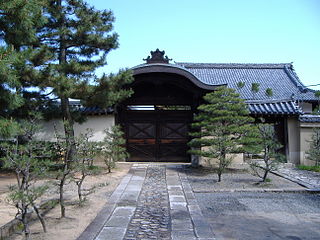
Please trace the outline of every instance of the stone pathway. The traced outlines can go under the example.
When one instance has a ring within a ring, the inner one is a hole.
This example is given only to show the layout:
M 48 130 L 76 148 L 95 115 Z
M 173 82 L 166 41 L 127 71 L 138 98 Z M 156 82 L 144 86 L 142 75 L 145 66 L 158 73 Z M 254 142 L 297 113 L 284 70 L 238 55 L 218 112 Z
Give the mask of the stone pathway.
M 311 190 L 320 190 L 320 173 L 302 170 L 290 167 L 280 167 L 275 173 L 281 176 L 297 183 L 310 189 Z
M 183 164 L 162 164 L 148 163 L 144 164 L 138 163 L 133 165 L 129 172 L 123 179 L 102 210 L 94 220 L 81 235 L 77 240 L 146 240 L 152 239 L 175 240 L 211 240 L 215 239 L 211 224 L 203 215 L 199 206 L 198 201 L 191 187 Z M 320 189 L 320 174 L 287 168 L 279 168 L 277 174 L 303 185 L 313 190 Z
M 146 239 L 161 239 L 165 240 L 170 239 L 170 229 L 171 231 L 168 193 L 166 184 L 166 180 L 165 167 L 161 167 L 156 165 L 147 168 L 145 180 L 137 203 L 137 207 L 133 216 L 128 226 L 128 228 L 124 238 L 125 240 Z
M 180 164 L 157 164 L 149 163 L 147 164 L 134 164 L 130 171 L 117 188 L 110 198 L 108 202 L 100 213 L 81 235 L 77 240 L 143 240 L 152 239 L 185 240 L 214 240 L 214 235 L 209 224 L 205 221 L 199 206 L 184 171 L 184 166 Z

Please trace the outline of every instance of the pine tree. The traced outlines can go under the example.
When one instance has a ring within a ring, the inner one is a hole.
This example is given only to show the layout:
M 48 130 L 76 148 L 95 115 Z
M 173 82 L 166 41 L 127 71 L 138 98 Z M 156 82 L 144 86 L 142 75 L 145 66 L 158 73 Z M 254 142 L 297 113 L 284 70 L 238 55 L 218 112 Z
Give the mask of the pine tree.
M 309 155 L 307 155 L 307 159 L 315 162 L 315 166 L 320 166 L 320 129 L 318 128 L 314 128 L 312 137 L 310 143 L 310 147 L 309 151 L 305 152 Z
M 92 175 L 98 173 L 98 169 L 93 164 L 94 158 L 98 155 L 100 151 L 99 144 L 96 142 L 90 141 L 90 139 L 93 135 L 93 129 L 86 129 L 86 133 L 81 133 L 79 137 L 76 138 L 77 154 L 76 156 L 77 158 L 75 165 L 76 171 L 80 173 L 79 176 L 74 176 L 75 182 L 77 185 L 79 202 L 80 206 L 85 200 L 85 198 L 88 194 L 92 193 L 94 188 L 84 191 L 87 193 L 83 193 L 82 185 L 84 181 L 87 176 Z
M 314 94 L 317 99 L 318 99 L 318 103 L 313 112 L 313 114 L 318 115 L 320 115 L 320 91 L 318 90 L 317 92 L 316 90 Z
M 95 105 L 97 100 L 96 96 L 100 94 L 98 105 L 103 107 L 110 106 L 129 96 L 133 92 L 121 88 L 125 84 L 130 83 L 133 79 L 129 71 L 122 71 L 117 75 L 97 77 L 94 70 L 106 64 L 106 56 L 112 50 L 118 47 L 118 35 L 112 31 L 114 18 L 112 12 L 107 10 L 101 11 L 95 9 L 81 0 L 33 0 L 27 1 L 26 7 L 20 6 L 25 0 L 9 0 L 11 4 L 5 7 L 18 16 L 16 21 L 14 17 L 9 17 L 6 12 L 0 21 L 3 38 L 8 45 L 13 45 L 18 51 L 33 49 L 29 54 L 27 64 L 16 66 L 22 87 L 35 86 L 41 93 L 24 94 L 32 99 L 44 96 L 44 92 L 51 92 L 51 98 L 56 97 L 60 99 L 62 116 L 68 149 L 68 156 L 71 161 L 75 154 L 75 143 L 73 125 L 75 119 L 72 109 L 69 104 L 69 98 L 79 98 L 85 100 L 84 103 Z M 24 40 L 21 30 L 19 17 L 26 14 L 31 16 L 21 26 L 31 31 Z M 14 28 L 10 28 L 11 24 Z M 26 11 L 21 11 L 26 8 Z
M 213 92 L 209 93 L 204 96 L 206 103 L 199 106 L 198 108 L 199 112 L 194 119 L 196 121 L 192 125 L 192 127 L 198 130 L 190 135 L 194 137 L 188 144 L 193 148 L 189 153 L 204 157 L 213 166 L 216 159 L 218 166 L 217 165 L 218 180 L 220 183 L 221 179 L 221 175 L 231 163 L 233 158 L 231 154 L 244 152 L 245 148 L 251 146 L 255 141 L 255 136 L 252 132 L 252 125 L 249 124 L 255 120 L 249 116 L 249 113 L 245 103 L 233 89 L 223 87 L 219 87 Z
M 263 165 L 261 165 L 255 161 L 250 161 L 250 167 L 253 171 L 254 174 L 262 179 L 262 182 L 266 182 L 268 174 L 272 171 L 277 170 L 279 163 L 285 159 L 285 156 L 278 151 L 282 146 L 277 139 L 273 124 L 262 123 L 257 125 L 259 132 L 259 137 L 255 144 L 255 153 L 263 153 Z M 260 174 L 261 167 L 263 170 L 263 174 Z
M 0 38 L 4 40 L 5 44 L 14 46 L 14 50 L 20 51 L 24 50 L 27 46 L 32 44 L 36 39 L 36 34 L 37 28 L 42 26 L 45 23 L 46 19 L 42 12 L 42 8 L 46 0 L 7 0 L 0 2 Z
M 33 101 L 36 99 L 55 100 L 54 98 L 60 99 L 61 107 L 61 115 L 64 126 L 64 136 L 59 138 L 65 140 L 65 145 L 58 141 L 65 151 L 63 159 L 64 170 L 62 172 L 60 180 L 60 191 L 63 191 L 66 178 L 72 170 L 76 149 L 73 124 L 75 120 L 72 109 L 69 104 L 69 98 L 82 98 L 86 104 L 97 105 L 104 107 L 113 105 L 132 94 L 131 90 L 122 89 L 123 85 L 129 83 L 133 80 L 130 71 L 121 71 L 116 75 L 98 77 L 95 73 L 95 69 L 106 65 L 106 56 L 112 50 L 118 47 L 118 35 L 112 31 L 114 18 L 111 11 L 98 11 L 81 0 L 9 0 L 0 3 L 0 36 L 7 46 L 13 46 L 14 51 L 19 55 L 12 68 L 17 78 L 14 88 L 8 89 L 20 97 L 29 99 L 24 101 L 23 106 L 16 110 L 17 115 L 25 114 L 25 109 L 41 110 L 41 102 Z M 64 207 L 63 192 L 60 192 L 61 210 L 62 217 L 65 216 Z M 7 78 L 1 88 L 9 87 Z M 29 87 L 36 87 L 36 91 L 29 92 Z M 9 122 L 4 122 L 3 126 L 7 126 Z M 10 111 L 9 116 L 14 116 Z M 23 101 L 17 107 L 22 105 Z
M 7 116 L 6 111 L 14 109 L 18 107 L 22 104 L 22 99 L 19 95 L 9 89 L 17 89 L 20 85 L 16 73 L 12 67 L 12 66 L 16 60 L 16 54 L 12 48 L 1 47 L 0 50 L 0 113 L 3 118 L 6 114 Z
M 273 96 L 273 92 L 271 88 L 267 88 L 265 92 L 266 96 L 270 98 Z
M 109 174 L 111 171 L 111 169 L 115 167 L 115 163 L 119 161 L 124 160 L 129 157 L 129 155 L 126 151 L 126 149 L 124 145 L 126 141 L 123 137 L 124 133 L 121 131 L 121 127 L 117 125 L 110 127 L 110 129 L 109 129 L 104 130 L 106 135 L 103 142 L 101 144 L 101 156 L 105 163 L 107 167 Z
M 69 103 L 69 97 L 82 98 L 87 95 L 92 96 L 97 87 L 90 87 L 90 84 L 101 83 L 110 82 L 105 75 L 99 79 L 93 72 L 98 68 L 106 65 L 106 55 L 113 49 L 118 48 L 118 35 L 112 31 L 114 18 L 112 12 L 107 10 L 101 11 L 97 10 L 80 0 L 50 0 L 44 9 L 44 14 L 48 17 L 48 21 L 38 33 L 38 41 L 36 45 L 40 48 L 39 55 L 34 57 L 33 62 L 39 61 L 41 62 L 45 55 L 49 59 L 45 68 L 41 70 L 43 85 L 53 88 L 53 93 L 60 98 L 61 104 L 61 111 L 64 124 L 64 128 L 68 149 L 68 156 L 71 161 L 75 154 L 75 142 L 73 126 L 74 122 Z M 127 77 L 126 80 L 131 81 L 131 77 Z M 104 98 L 109 105 L 108 99 Z
M 260 84 L 258 83 L 252 83 L 251 88 L 251 90 L 253 94 L 253 99 L 257 98 L 256 97 L 256 95 L 259 91 Z
M 24 45 L 30 45 L 36 38 L 36 28 L 45 22 L 41 14 L 41 4 L 42 0 L 32 0 L 28 1 L 20 0 L 7 0 L 0 2 L 0 40 L 2 41 L 0 49 L 0 131 L 2 135 L 10 135 L 14 121 L 10 119 L 13 111 L 25 103 L 22 92 L 24 86 L 30 86 L 29 79 L 32 69 L 27 67 L 27 63 L 33 52 L 33 48 Z M 25 76 L 23 79 L 21 72 L 25 72 Z
M 245 86 L 245 82 L 239 81 L 237 84 L 237 88 L 240 95 L 241 97 L 241 92 L 242 90 Z
M 25 235 L 25 239 L 29 239 L 30 235 L 29 222 L 30 222 L 29 215 L 31 209 L 33 209 L 37 215 L 42 225 L 44 232 L 46 231 L 46 227 L 45 222 L 35 202 L 45 193 L 49 186 L 36 184 L 36 182 L 40 176 L 45 176 L 49 165 L 49 162 L 45 160 L 51 157 L 51 152 L 49 149 L 47 144 L 36 141 L 33 137 L 39 126 L 36 122 L 40 119 L 38 114 L 34 114 L 28 121 L 20 121 L 15 130 L 15 132 L 11 131 L 11 141 L 6 142 L 2 141 L 0 143 L 0 147 L 4 153 L 2 159 L 6 168 L 11 169 L 16 173 L 17 184 L 10 187 L 10 192 L 8 198 L 14 205 L 17 209 L 16 219 L 18 219 L 23 225 L 23 231 Z

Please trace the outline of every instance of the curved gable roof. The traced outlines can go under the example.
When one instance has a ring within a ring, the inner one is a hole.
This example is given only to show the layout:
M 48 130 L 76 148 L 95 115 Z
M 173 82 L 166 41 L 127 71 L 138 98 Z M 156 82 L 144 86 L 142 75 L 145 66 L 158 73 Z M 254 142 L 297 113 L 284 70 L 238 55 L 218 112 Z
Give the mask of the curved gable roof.
M 213 90 L 218 86 L 223 85 L 225 84 L 209 84 L 205 82 L 200 79 L 190 71 L 182 66 L 170 64 L 155 63 L 153 64 L 142 64 L 131 68 L 133 71 L 133 75 L 137 75 L 147 73 L 160 73 L 158 72 L 167 73 L 172 73 L 184 76 L 197 86 L 203 89 L 209 90 Z

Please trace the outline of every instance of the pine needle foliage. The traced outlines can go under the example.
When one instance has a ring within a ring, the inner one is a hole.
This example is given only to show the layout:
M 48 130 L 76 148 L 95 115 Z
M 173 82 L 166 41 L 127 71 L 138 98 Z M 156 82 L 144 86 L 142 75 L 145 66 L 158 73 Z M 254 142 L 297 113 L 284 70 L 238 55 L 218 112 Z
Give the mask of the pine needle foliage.
M 318 90 L 317 92 L 316 90 L 314 94 L 315 96 L 318 100 L 318 101 L 317 105 L 313 111 L 313 114 L 316 115 L 320 115 L 320 91 Z
M 36 38 L 36 28 L 45 22 L 45 19 L 42 15 L 41 5 L 44 0 L 31 0 L 27 1 L 23 0 L 6 0 L 4 1 L 0 1 L 0 39 L 1 43 L 0 50 L 0 130 L 2 137 L 8 137 L 14 130 L 12 126 L 16 124 L 11 117 L 12 112 L 21 106 L 25 103 L 22 93 L 22 89 L 25 84 L 21 76 L 21 72 L 25 72 L 25 77 L 28 76 L 25 65 L 33 51 L 30 45 Z M 29 47 L 24 46 L 29 44 Z
M 68 156 L 71 161 L 76 154 L 74 132 L 73 125 L 74 121 L 69 104 L 69 97 L 90 100 L 90 96 L 95 96 L 95 91 L 101 88 L 110 90 L 111 80 L 105 75 L 100 78 L 95 75 L 95 70 L 106 65 L 107 54 L 112 50 L 118 48 L 118 36 L 113 30 L 114 17 L 112 12 L 108 10 L 98 10 L 90 6 L 85 2 L 81 0 L 49 0 L 43 9 L 44 14 L 47 18 L 47 22 L 37 33 L 37 41 L 35 44 L 39 50 L 38 55 L 34 55 L 32 61 L 40 66 L 41 70 L 41 74 L 40 78 L 44 86 L 52 88 L 52 93 L 61 99 L 61 111 L 64 124 L 65 135 L 69 151 Z M 115 102 L 120 100 L 123 95 L 115 94 L 119 97 L 111 100 L 107 99 L 108 94 L 103 97 L 105 104 L 109 106 Z M 131 81 L 130 73 L 126 72 L 122 75 L 130 75 L 122 82 L 126 83 Z M 118 91 L 122 90 L 118 88 L 111 90 Z
M 257 128 L 259 132 L 259 137 L 256 142 L 255 147 L 255 153 L 262 153 L 263 157 L 263 165 L 259 164 L 259 162 L 252 160 L 249 164 L 254 174 L 262 179 L 262 182 L 266 182 L 268 174 L 272 171 L 278 170 L 279 163 L 284 162 L 285 156 L 278 151 L 283 147 L 277 139 L 276 134 L 274 129 L 274 125 L 265 123 L 257 124 Z M 263 173 L 261 175 L 261 168 Z
M 217 165 L 218 181 L 221 182 L 221 176 L 227 167 L 231 164 L 233 159 L 232 154 L 237 153 L 243 153 L 247 147 L 254 144 L 256 135 L 253 132 L 253 128 L 251 124 L 255 120 L 249 116 L 249 112 L 245 103 L 234 90 L 223 86 L 224 87 L 219 87 L 213 92 L 209 93 L 204 96 L 205 103 L 198 107 L 199 112 L 194 119 L 195 122 L 191 125 L 196 130 L 190 134 L 193 138 L 189 143 L 192 148 L 189 153 L 204 157 L 213 167 L 217 161 Z
M 129 157 L 129 155 L 126 150 L 125 146 L 124 146 L 126 141 L 123 136 L 125 134 L 121 131 L 121 127 L 119 125 L 115 125 L 110 128 L 105 130 L 106 135 L 103 142 L 101 144 L 101 156 L 105 163 L 107 167 L 109 174 L 111 171 L 113 167 L 114 169 L 116 162 L 121 161 L 123 161 Z
M 49 186 L 45 184 L 40 185 L 35 183 L 39 177 L 45 176 L 50 164 L 46 159 L 51 158 L 51 150 L 49 149 L 49 145 L 43 142 L 39 142 L 34 139 L 34 133 L 38 130 L 37 117 L 28 121 L 21 121 L 17 123 L 17 128 L 11 134 L 10 141 L 0 141 L 0 147 L 4 153 L 2 159 L 6 168 L 11 169 L 16 173 L 17 184 L 10 187 L 10 192 L 8 196 L 9 202 L 13 204 L 17 209 L 16 219 L 18 219 L 23 225 L 23 231 L 26 239 L 30 239 L 29 217 L 30 211 L 33 209 L 37 215 L 42 225 L 44 231 L 46 231 L 46 227 L 45 222 L 37 206 L 37 200 L 45 193 Z
M 123 85 L 132 82 L 133 78 L 130 71 L 122 70 L 118 74 L 98 76 L 94 72 L 107 64 L 107 54 L 118 47 L 118 35 L 113 30 L 114 17 L 111 10 L 98 10 L 81 0 L 9 0 L 1 4 L 5 8 L 0 10 L 0 36 L 7 46 L 12 46 L 16 52 L 26 52 L 27 57 L 14 66 L 20 84 L 19 91 L 22 96 L 29 87 L 36 87 L 38 94 L 34 93 L 23 95 L 28 98 L 24 104 L 30 103 L 29 99 L 41 99 L 47 94 L 54 98 L 60 99 L 61 106 L 60 111 L 60 116 L 63 120 L 65 136 L 69 151 L 68 156 L 72 160 L 76 153 L 75 141 L 73 125 L 76 118 L 69 103 L 69 98 L 77 98 L 84 100 L 84 104 L 93 105 L 103 107 L 109 107 L 124 99 L 132 94 L 131 90 L 123 89 Z M 26 28 L 26 32 L 21 31 Z
M 93 192 L 94 188 L 87 190 L 82 188 L 82 184 L 87 176 L 96 174 L 99 172 L 98 168 L 93 165 L 94 159 L 99 154 L 100 150 L 98 143 L 90 140 L 93 136 L 93 129 L 86 129 L 85 133 L 80 134 L 80 136 L 76 138 L 76 142 L 77 152 L 76 157 L 75 170 L 77 173 L 74 177 L 75 182 L 77 186 L 79 202 L 80 206 L 86 199 L 86 196 Z
M 259 92 L 260 88 L 260 84 L 258 83 L 252 83 L 251 86 L 251 91 L 253 95 L 253 99 L 255 99 L 256 98 L 256 94 Z
M 307 159 L 315 162 L 315 166 L 320 166 L 320 128 L 315 128 L 313 129 L 313 133 L 310 143 L 310 149 L 305 153 L 309 154 L 307 155 Z
M 265 92 L 266 96 L 270 98 L 273 96 L 273 92 L 271 88 L 267 88 Z

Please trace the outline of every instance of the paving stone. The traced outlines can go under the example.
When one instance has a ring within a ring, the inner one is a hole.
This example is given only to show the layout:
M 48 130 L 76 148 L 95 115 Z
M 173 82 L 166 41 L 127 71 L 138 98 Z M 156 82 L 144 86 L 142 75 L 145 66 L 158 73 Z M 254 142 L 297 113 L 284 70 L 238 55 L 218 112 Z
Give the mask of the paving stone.
M 184 196 L 173 196 L 169 195 L 170 202 L 186 202 L 186 200 Z
M 172 231 L 171 238 L 172 236 L 172 240 L 194 240 L 198 239 L 196 238 L 194 233 L 193 230 L 182 230 L 178 231 Z
M 185 219 L 190 218 L 190 214 L 189 214 L 188 210 L 182 210 L 178 209 L 180 210 L 171 210 L 171 218 L 174 219 L 178 219 L 182 220 Z
M 187 230 L 193 230 L 193 225 L 191 219 L 185 219 L 181 220 L 173 219 L 172 222 L 172 231 Z
M 195 196 L 193 192 L 189 191 L 185 191 L 184 194 L 185 192 L 185 197 L 188 199 L 195 199 Z
M 114 216 L 131 216 L 133 215 L 136 208 L 135 207 L 125 206 L 123 207 L 116 207 L 116 208 L 113 213 Z
M 126 228 L 114 227 L 104 227 L 95 240 L 122 240 L 126 231 Z
M 145 178 L 144 174 L 139 175 L 141 176 L 136 175 L 132 177 L 132 180 L 135 181 L 142 181 L 143 183 L 144 179 L 144 176 Z
M 182 186 L 178 185 L 169 185 L 171 186 L 168 185 L 167 187 L 170 194 L 170 191 L 182 191 Z
M 192 205 L 189 204 L 188 206 L 189 212 L 201 212 L 201 211 L 200 207 L 196 204 Z
M 210 228 L 211 227 L 206 225 L 204 226 L 197 226 L 194 228 L 196 236 L 199 238 L 210 238 L 214 239 L 212 231 Z
M 188 206 L 189 205 L 197 205 L 198 203 L 196 199 L 187 199 Z
M 188 210 L 187 207 L 187 206 L 186 202 L 170 202 L 170 209 L 175 210 Z
M 171 197 L 174 196 L 183 196 L 184 198 L 184 192 L 182 191 L 170 191 L 172 190 L 168 191 L 170 197 L 171 195 Z
M 127 226 L 129 222 L 131 217 L 129 216 L 114 216 L 114 215 L 106 222 L 105 226 L 108 227 L 120 227 Z

